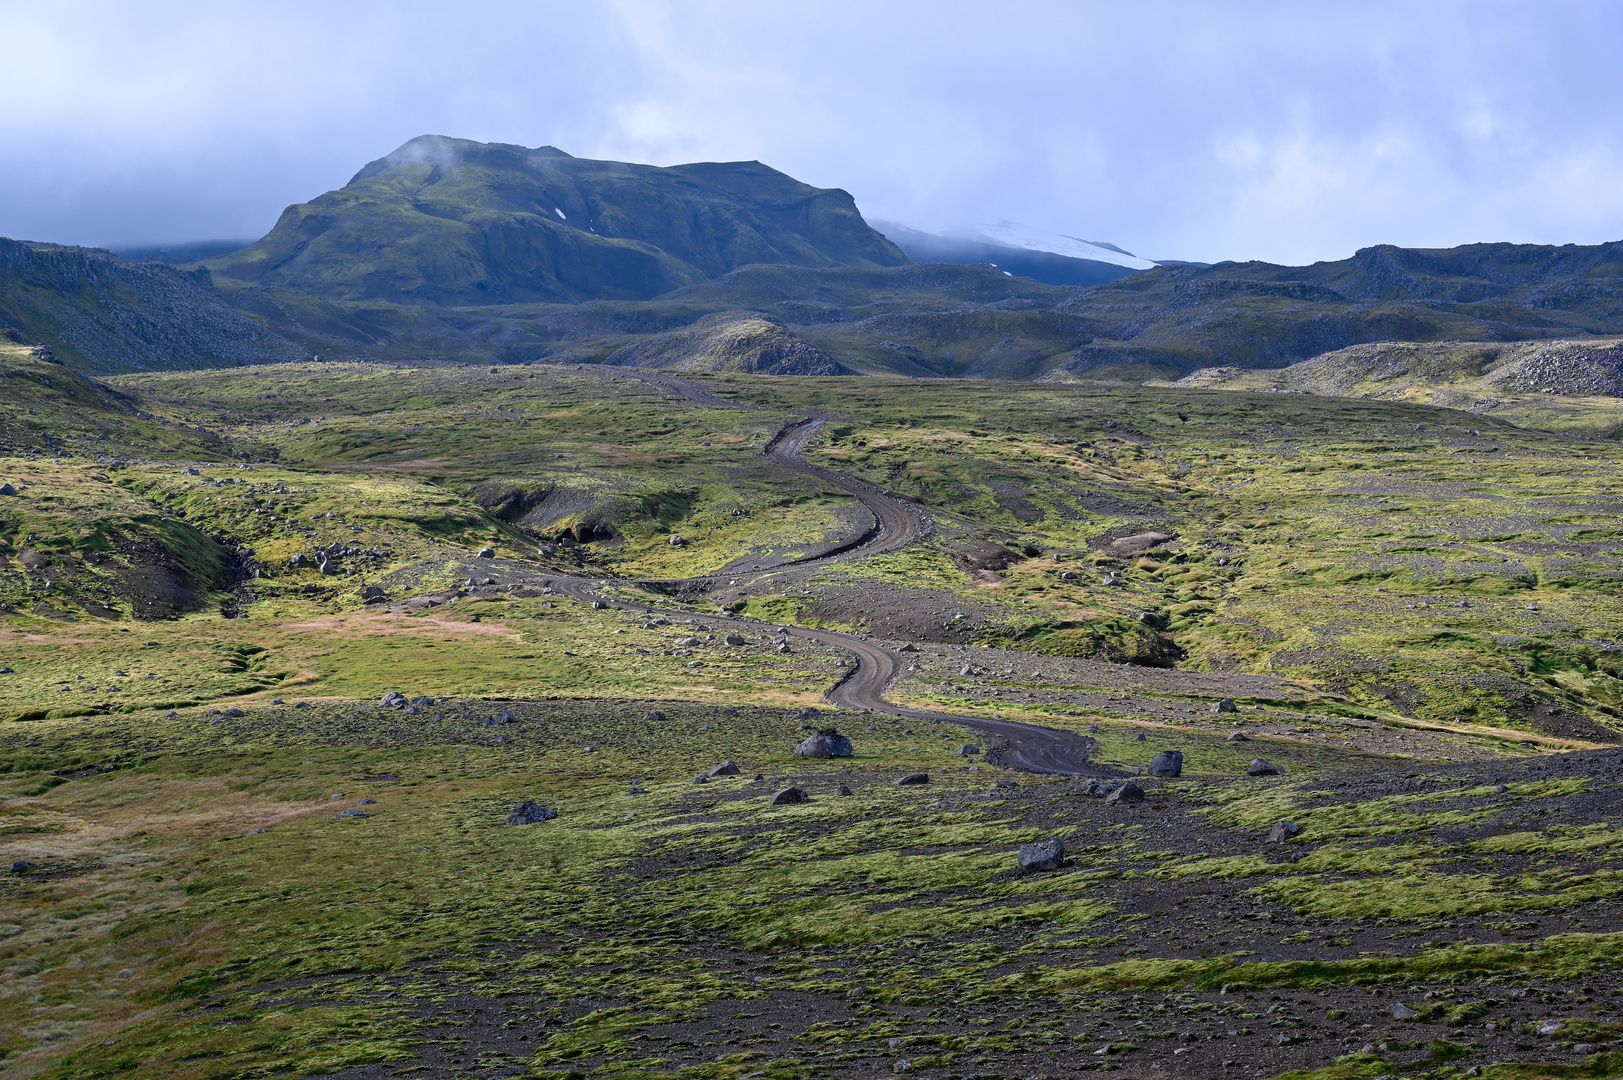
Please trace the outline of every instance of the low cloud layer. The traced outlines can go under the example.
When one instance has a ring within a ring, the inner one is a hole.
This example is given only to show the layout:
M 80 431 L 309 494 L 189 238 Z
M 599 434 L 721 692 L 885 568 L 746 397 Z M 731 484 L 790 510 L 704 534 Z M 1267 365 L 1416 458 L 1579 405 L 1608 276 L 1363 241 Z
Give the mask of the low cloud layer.
M 1299 262 L 1339 258 L 1373 242 L 1435 247 L 1485 240 L 1594 243 L 1623 236 L 1623 90 L 1611 74 L 1623 9 L 1605 4 L 1080 4 L 671 4 L 625 0 L 619 4 L 36 4 L 0 2 L 8 39 L 8 74 L 0 88 L 0 235 L 111 246 L 263 234 L 286 205 L 340 185 L 363 164 L 424 133 L 561 148 L 579 155 L 651 162 L 757 158 L 814 184 L 850 189 L 867 215 L 941 230 L 997 219 L 1118 244 L 1144 257 Z

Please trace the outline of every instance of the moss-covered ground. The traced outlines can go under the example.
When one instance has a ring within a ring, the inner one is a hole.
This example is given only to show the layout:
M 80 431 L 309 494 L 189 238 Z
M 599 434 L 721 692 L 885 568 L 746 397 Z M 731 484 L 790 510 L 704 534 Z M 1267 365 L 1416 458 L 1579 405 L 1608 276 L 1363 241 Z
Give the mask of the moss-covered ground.
M 1617 446 L 1418 405 L 1168 389 L 720 376 L 687 397 L 660 381 L 603 369 L 293 366 L 72 382 L 23 354 L 6 358 L 29 396 L 2 402 L 0 539 L 0 852 L 30 867 L 0 877 L 0 1065 L 12 1076 L 767 1076 L 1056 1076 L 1098 1070 L 1197 1076 L 1602 1075 L 1623 1070 L 1612 1045 L 1623 929 L 1623 776 L 1614 750 L 1621 698 Z M 1144 804 L 1106 804 L 1077 780 L 1016 775 L 995 766 L 996 746 L 954 725 L 852 712 L 801 718 L 843 673 L 841 652 L 804 642 L 780 653 L 759 629 L 725 646 L 718 608 L 772 623 L 814 623 L 915 645 L 891 697 L 910 705 L 1045 723 L 1091 735 L 1097 759 L 1127 772 L 1165 748 L 1185 753 L 1183 777 L 1142 782 Z M 760 457 L 782 422 L 831 415 L 809 459 L 920 503 L 935 525 L 923 543 L 882 556 L 718 580 L 707 594 L 612 589 L 633 606 L 599 610 L 546 589 L 557 575 L 673 579 L 817 549 L 864 526 L 850 493 Z M 829 722 L 857 741 L 856 758 L 823 762 L 791 757 L 794 742 Z M 1015 874 L 1020 843 L 1062 835 L 1071 861 L 1056 873 Z M 560 811 L 537 825 L 502 823 L 525 798 Z M 771 793 L 798 783 L 812 801 L 773 808 Z M 376 704 L 392 689 L 418 700 L 410 713 Z M 1152 531 L 1170 536 L 1127 551 L 1111 541 Z M 1294 840 L 1266 841 L 1278 820 L 1301 826 Z M 693 779 L 728 758 L 740 774 Z M 1255 756 L 1285 771 L 1246 777 Z

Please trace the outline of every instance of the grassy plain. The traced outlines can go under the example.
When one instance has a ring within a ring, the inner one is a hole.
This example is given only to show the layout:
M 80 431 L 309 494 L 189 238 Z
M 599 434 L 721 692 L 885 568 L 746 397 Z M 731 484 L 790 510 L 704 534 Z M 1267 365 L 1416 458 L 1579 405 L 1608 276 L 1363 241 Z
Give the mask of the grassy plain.
M 14 1076 L 501 1075 L 732 1078 L 858 1075 L 898 1067 L 932 1078 L 1113 1070 L 1195 1074 L 1601 1076 L 1623 1068 L 1614 1053 L 1622 778 L 1612 749 L 1621 715 L 1617 445 L 1413 404 L 1187 390 L 867 379 L 705 378 L 699 402 L 635 375 L 598 369 L 294 366 L 119 378 L 115 397 L 67 397 L 19 355 L 31 397 L 6 412 L 0 526 L 0 841 L 31 869 L 0 879 L 1 1065 Z M 821 763 L 789 756 L 811 706 L 842 671 L 836 651 L 720 646 L 702 625 L 721 607 L 770 620 L 841 627 L 921 646 L 900 697 L 1094 731 L 1099 759 L 1137 768 L 1160 748 L 1185 751 L 1187 770 L 1134 808 L 1103 804 L 1070 779 L 1014 776 L 960 747 L 976 738 L 951 725 L 847 712 L 831 719 L 858 742 L 857 758 Z M 540 589 L 548 575 L 672 578 L 715 571 L 750 553 L 809 551 L 859 520 L 848 494 L 759 457 L 780 423 L 815 412 L 834 417 L 809 458 L 922 503 L 937 527 L 922 545 L 875 558 L 736 581 L 687 603 L 621 586 L 655 614 L 594 609 Z M 1012 874 L 1018 844 L 1063 834 L 1073 863 L 1055 875 Z M 1332 737 L 1352 721 L 1378 732 L 1445 731 L 1450 742 L 1376 748 Z M 1128 556 L 1107 550 L 1110 539 L 1155 529 L 1174 536 Z M 538 825 L 501 824 L 526 797 L 561 811 Z M 1153 647 L 1175 670 L 1095 663 Z M 374 704 L 389 689 L 434 699 L 409 715 Z M 556 538 L 608 523 L 614 535 L 568 548 Z M 811 803 L 771 808 L 769 794 L 797 782 Z M 337 546 L 338 574 L 291 562 Z M 694 775 L 730 757 L 743 773 L 695 784 Z M 1282 776 L 1245 778 L 1252 756 L 1284 765 Z M 1262 840 L 1282 818 L 1304 829 L 1288 844 Z

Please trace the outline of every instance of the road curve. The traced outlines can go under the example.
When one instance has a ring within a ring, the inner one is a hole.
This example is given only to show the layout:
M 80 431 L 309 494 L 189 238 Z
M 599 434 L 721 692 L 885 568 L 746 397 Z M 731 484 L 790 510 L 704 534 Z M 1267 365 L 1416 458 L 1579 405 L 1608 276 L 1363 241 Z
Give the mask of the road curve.
M 1119 776 L 1119 771 L 1089 762 L 1092 740 L 1068 731 L 1009 721 L 906 708 L 886 701 L 883 694 L 900 670 L 899 655 L 857 636 L 826 630 L 795 627 L 787 632 L 848 653 L 853 663 L 846 676 L 825 694 L 826 701 L 844 707 L 957 724 L 1000 740 L 999 764 L 1030 772 L 1093 777 Z M 784 468 L 814 476 L 852 493 L 874 516 L 874 525 L 857 538 L 820 553 L 761 568 L 760 574 L 896 550 L 927 536 L 933 525 L 922 510 L 864 482 L 806 462 L 799 455 L 827 417 L 813 417 L 785 425 L 767 443 L 762 453 Z M 551 579 L 553 591 L 610 608 L 646 608 L 601 592 L 611 581 L 565 576 Z M 643 377 L 692 401 L 743 408 L 670 376 Z M 767 634 L 774 627 L 729 616 L 706 617 L 711 621 Z M 690 581 L 701 586 L 717 574 Z M 682 582 L 661 581 L 660 588 L 667 589 Z M 640 584 L 631 579 L 618 579 L 612 583 Z

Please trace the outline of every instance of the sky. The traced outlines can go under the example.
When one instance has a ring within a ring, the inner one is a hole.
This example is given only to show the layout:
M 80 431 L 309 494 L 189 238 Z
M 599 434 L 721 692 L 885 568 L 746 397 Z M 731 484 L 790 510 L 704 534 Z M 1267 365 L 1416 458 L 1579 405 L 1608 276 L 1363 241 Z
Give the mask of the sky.
M 1147 258 L 1305 263 L 1346 257 L 1369 244 L 1439 247 L 1475 242 L 1596 243 L 1623 237 L 1623 81 L 1615 76 L 1623 3 L 1418 2 L 974 2 L 510 2 L 139 0 L 0 0 L 7 69 L 0 83 L 0 236 L 111 247 L 262 236 L 286 206 L 341 186 L 363 165 L 421 133 L 558 148 L 575 155 L 650 163 L 758 159 L 814 185 L 848 189 L 866 216 L 944 232 L 997 220 L 1114 244 Z

